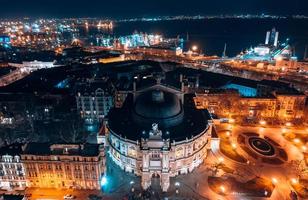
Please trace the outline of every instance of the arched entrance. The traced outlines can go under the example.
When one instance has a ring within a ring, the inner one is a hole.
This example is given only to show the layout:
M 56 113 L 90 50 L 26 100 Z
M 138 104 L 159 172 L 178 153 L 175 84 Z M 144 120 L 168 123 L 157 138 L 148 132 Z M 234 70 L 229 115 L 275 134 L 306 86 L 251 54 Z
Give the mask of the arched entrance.
M 152 190 L 157 191 L 161 191 L 161 178 L 159 174 L 155 172 L 152 174 L 151 181 L 151 186 Z

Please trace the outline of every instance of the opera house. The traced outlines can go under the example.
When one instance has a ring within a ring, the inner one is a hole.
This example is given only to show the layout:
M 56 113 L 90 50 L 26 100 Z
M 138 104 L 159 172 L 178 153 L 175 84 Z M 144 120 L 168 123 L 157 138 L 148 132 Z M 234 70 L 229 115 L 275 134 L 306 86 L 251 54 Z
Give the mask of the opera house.
M 154 84 L 137 90 L 135 84 L 133 90 L 128 94 L 122 107 L 112 109 L 109 114 L 108 127 L 109 132 L 107 141 L 110 147 L 109 153 L 113 161 L 125 171 L 141 176 L 141 182 L 143 189 L 147 189 L 151 184 L 153 178 L 158 178 L 162 191 L 167 191 L 170 184 L 170 178 L 182 174 L 190 173 L 203 162 L 207 155 L 207 151 L 211 148 L 211 139 L 212 127 L 211 118 L 207 110 L 199 110 L 195 108 L 192 94 L 185 94 L 183 89 L 178 89 L 162 84 L 158 81 Z

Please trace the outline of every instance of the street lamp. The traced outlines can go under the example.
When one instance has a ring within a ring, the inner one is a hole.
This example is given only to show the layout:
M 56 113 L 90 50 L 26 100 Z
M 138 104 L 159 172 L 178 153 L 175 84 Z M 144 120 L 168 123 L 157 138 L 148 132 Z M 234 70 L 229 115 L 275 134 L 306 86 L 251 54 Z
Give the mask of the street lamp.
M 294 143 L 300 143 L 300 139 L 296 138 L 292 141 L 294 141 Z
M 218 161 L 219 164 L 223 163 L 224 159 L 223 157 L 219 157 L 218 160 Z
M 195 45 L 192 46 L 192 51 L 197 51 L 198 49 L 199 48 Z
M 291 184 L 294 185 L 298 183 L 298 180 L 296 178 L 292 178 L 291 180 Z
M 272 182 L 275 186 L 278 182 L 279 181 L 275 178 L 272 178 Z
M 175 186 L 178 187 L 180 186 L 180 182 L 175 182 Z
M 180 182 L 176 181 L 178 182 L 174 182 L 176 183 L 174 184 L 176 188 L 176 194 L 180 193 L 179 192 Z
M 226 190 L 224 186 L 220 186 L 220 191 L 223 193 L 225 193 Z
M 130 180 L 130 185 L 132 186 L 131 191 L 134 192 L 134 190 L 135 190 L 133 185 L 134 183 L 133 179 L 131 182 Z
M 234 123 L 235 121 L 235 119 L 231 118 L 230 120 L 229 118 L 229 123 Z
M 101 187 L 102 187 L 106 186 L 108 181 L 107 180 L 106 176 L 105 175 L 101 178 L 100 185 L 101 183 Z
M 235 150 L 237 147 L 238 146 L 234 143 L 231 144 L 233 150 Z
M 260 126 L 261 124 L 262 126 L 266 125 L 266 121 L 264 120 L 260 120 L 259 124 L 260 122 Z
M 226 134 L 228 138 L 231 134 L 230 131 L 226 131 Z
M 282 128 L 282 133 L 286 133 L 287 131 L 287 129 L 286 128 Z

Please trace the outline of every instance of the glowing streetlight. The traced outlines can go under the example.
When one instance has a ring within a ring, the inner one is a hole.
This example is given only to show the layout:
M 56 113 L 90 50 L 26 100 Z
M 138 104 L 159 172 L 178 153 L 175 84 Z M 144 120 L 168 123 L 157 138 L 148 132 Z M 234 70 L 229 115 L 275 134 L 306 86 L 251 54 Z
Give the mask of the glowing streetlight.
M 261 124 L 262 126 L 266 125 L 266 121 L 264 120 L 260 120 L 259 124 L 260 122 L 260 126 Z
M 275 186 L 278 182 L 279 181 L 275 178 L 272 178 L 272 182 Z
M 223 163 L 224 162 L 224 158 L 223 157 L 219 157 L 218 159 L 218 163 Z
M 131 187 L 132 185 L 131 192 L 132 192 L 136 191 L 135 190 L 133 186 L 135 182 L 133 180 L 131 181 L 130 182 Z
M 100 182 L 101 186 L 102 187 L 106 186 L 107 182 L 107 180 L 106 176 L 104 176 L 102 177 Z
M 294 141 L 294 143 L 300 143 L 300 139 L 296 138 L 292 141 Z
M 302 149 L 305 153 L 307 151 L 307 147 L 306 146 L 302 146 Z
M 298 184 L 298 179 L 294 178 L 291 179 L 291 184 L 293 185 Z
M 229 123 L 234 123 L 235 121 L 235 119 L 231 118 L 230 120 L 229 118 Z
M 291 122 L 287 122 L 285 125 L 288 127 L 292 126 L 292 123 Z
M 176 194 L 180 193 L 179 192 L 180 182 L 176 181 L 178 182 L 174 182 L 176 183 L 174 184 L 176 188 Z
M 220 186 L 220 190 L 223 194 L 224 192 L 225 194 L 226 190 L 224 186 Z
M 101 182 L 102 187 L 103 186 L 107 184 L 107 179 L 104 175 L 104 177 L 102 177 Z
M 175 186 L 178 187 L 180 186 L 180 182 L 175 182 Z
M 230 131 L 226 131 L 226 135 L 229 137 L 231 135 Z
M 195 45 L 192 46 L 192 51 L 197 51 L 198 49 L 199 48 Z
M 287 129 L 286 128 L 282 128 L 282 133 L 286 133 L 287 131 Z
M 234 143 L 231 144 L 233 150 L 235 150 L 237 147 L 238 146 Z

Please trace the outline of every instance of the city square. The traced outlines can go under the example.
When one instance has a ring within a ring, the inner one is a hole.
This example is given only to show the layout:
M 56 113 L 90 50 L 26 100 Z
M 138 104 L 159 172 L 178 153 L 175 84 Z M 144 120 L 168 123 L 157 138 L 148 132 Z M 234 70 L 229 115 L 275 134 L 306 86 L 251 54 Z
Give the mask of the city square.
M 308 200 L 308 2 L 298 0 L 289 3 L 283 0 L 219 1 L 204 0 L 178 1 L 174 0 L 162 1 L 120 0 L 116 2 L 93 0 L 45 0 L 41 2 L 17 0 L 2 0 L 0 8 L 0 200 L 253 200 Z

